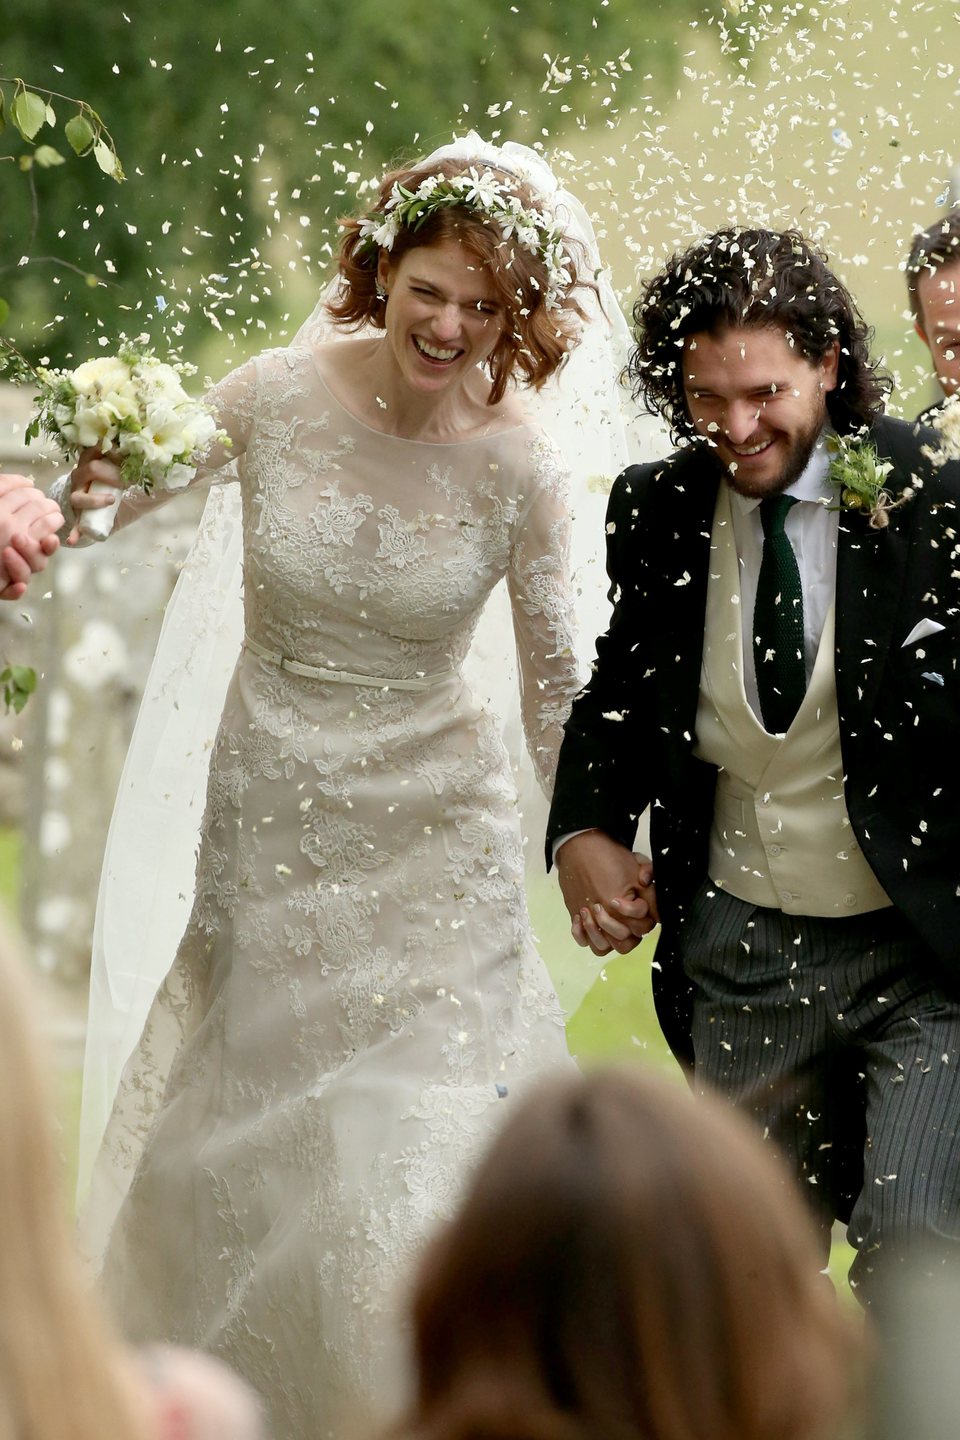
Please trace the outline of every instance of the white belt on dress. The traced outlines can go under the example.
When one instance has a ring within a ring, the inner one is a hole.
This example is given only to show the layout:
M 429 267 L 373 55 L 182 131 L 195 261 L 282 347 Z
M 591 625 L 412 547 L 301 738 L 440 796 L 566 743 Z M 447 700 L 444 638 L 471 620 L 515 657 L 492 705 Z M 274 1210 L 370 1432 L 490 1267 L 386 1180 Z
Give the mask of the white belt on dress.
M 244 647 L 253 653 L 284 670 L 302 677 L 331 682 L 402 691 L 420 692 L 451 678 L 454 672 L 449 670 L 412 678 L 393 678 L 368 675 L 306 664 L 287 657 L 280 652 L 270 650 L 248 636 L 244 636 Z

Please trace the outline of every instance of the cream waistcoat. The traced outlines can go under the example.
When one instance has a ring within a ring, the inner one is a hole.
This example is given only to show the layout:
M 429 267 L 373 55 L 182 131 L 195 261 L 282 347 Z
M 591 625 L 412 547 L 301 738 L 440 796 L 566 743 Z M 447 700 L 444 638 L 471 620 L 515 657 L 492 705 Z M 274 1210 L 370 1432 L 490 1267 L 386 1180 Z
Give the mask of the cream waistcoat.
M 834 917 L 872 911 L 891 904 L 866 861 L 853 834 L 845 804 L 834 666 L 834 605 L 827 614 L 813 672 L 802 704 L 786 736 L 769 735 L 751 708 L 744 689 L 739 570 L 728 487 L 721 484 L 712 529 L 704 644 L 695 754 L 719 768 L 708 872 L 714 883 L 745 901 L 795 914 Z

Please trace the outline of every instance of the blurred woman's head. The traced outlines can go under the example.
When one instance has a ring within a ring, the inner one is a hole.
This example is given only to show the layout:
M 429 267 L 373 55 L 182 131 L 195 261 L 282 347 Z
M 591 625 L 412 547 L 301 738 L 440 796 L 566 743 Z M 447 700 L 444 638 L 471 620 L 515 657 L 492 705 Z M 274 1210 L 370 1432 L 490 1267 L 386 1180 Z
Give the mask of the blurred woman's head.
M 714 1101 L 694 1102 L 680 1086 L 608 1071 L 549 1085 L 520 1106 L 488 1153 L 454 1219 L 434 1242 L 421 1268 L 413 1305 L 419 1389 L 410 1422 L 412 1431 L 431 1440 L 792 1440 L 810 1440 L 828 1432 L 845 1410 L 856 1353 L 851 1330 L 819 1268 L 810 1222 L 780 1160 L 740 1119 Z
M 128 1440 L 146 1434 L 132 1370 L 99 1311 L 73 1249 L 69 1227 L 66 1189 L 53 1139 L 50 1104 L 34 1019 L 36 1001 L 7 934 L 0 930 L 0 1440 L 96 1440 L 108 1434 L 112 1440 Z

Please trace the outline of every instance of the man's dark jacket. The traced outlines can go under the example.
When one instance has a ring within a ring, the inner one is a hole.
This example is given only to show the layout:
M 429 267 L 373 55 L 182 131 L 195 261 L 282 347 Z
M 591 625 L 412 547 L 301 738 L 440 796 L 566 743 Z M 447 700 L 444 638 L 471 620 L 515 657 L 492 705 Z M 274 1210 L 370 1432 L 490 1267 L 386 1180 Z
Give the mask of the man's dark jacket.
M 929 406 L 919 413 L 916 420 L 915 424 L 929 426 L 946 406 L 948 397 L 944 397 Z
M 936 442 L 931 431 L 882 417 L 870 434 L 881 458 L 894 462 L 885 486 L 895 495 L 920 481 L 913 496 L 892 512 L 887 529 L 873 529 L 864 514 L 841 510 L 837 559 L 835 667 L 847 811 L 863 853 L 893 903 L 960 981 L 960 746 L 960 463 L 936 466 L 920 450 Z M 594 676 L 574 704 L 562 746 L 548 829 L 548 849 L 559 834 L 594 827 L 631 846 L 639 814 L 651 805 L 651 841 L 662 926 L 653 989 L 661 1026 L 678 1059 L 690 1060 L 690 990 L 677 959 L 677 934 L 689 904 L 706 877 L 717 769 L 694 756 L 713 511 L 722 472 L 712 451 L 700 443 L 681 449 L 665 462 L 628 467 L 613 485 L 607 516 L 607 565 L 614 607 L 609 631 L 598 640 Z M 944 625 L 944 630 L 904 649 L 909 632 L 924 617 Z

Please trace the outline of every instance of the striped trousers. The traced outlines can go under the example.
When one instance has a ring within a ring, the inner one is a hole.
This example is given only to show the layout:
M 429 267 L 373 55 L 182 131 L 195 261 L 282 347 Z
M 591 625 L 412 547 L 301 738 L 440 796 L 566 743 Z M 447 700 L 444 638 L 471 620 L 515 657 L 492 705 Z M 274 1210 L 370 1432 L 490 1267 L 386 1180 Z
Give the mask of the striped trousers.
M 952 1252 L 960 1239 L 960 986 L 939 970 L 937 959 L 894 908 L 838 919 L 794 916 L 746 903 L 706 883 L 697 896 L 681 934 L 681 959 L 694 987 L 693 1033 L 696 1086 L 718 1091 L 753 1116 L 791 1162 L 820 1226 L 826 1255 L 833 1221 L 842 1219 L 857 1256 L 849 1277 L 866 1303 L 893 1268 L 931 1242 Z

